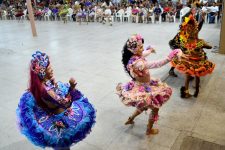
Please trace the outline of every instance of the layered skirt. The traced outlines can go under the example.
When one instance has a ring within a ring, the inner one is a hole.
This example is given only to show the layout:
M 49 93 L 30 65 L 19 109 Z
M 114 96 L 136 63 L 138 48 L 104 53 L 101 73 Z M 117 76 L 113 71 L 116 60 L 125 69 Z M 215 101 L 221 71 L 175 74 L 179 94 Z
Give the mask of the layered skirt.
M 209 61 L 205 58 L 200 57 L 196 57 L 184 54 L 180 59 L 176 58 L 171 61 L 171 65 L 177 69 L 180 72 L 184 74 L 187 74 L 191 76 L 198 76 L 196 77 L 204 76 L 208 74 L 212 73 L 215 67 L 215 64 Z
M 138 108 L 136 109 L 140 109 L 150 106 L 148 107 L 155 108 L 159 108 L 166 102 L 167 102 L 172 94 L 172 90 L 167 84 L 162 82 L 158 79 L 156 80 L 152 80 L 148 83 L 142 83 L 135 81 L 131 81 L 125 84 L 118 84 L 117 89 L 117 93 L 119 96 L 123 104 L 124 104 L 127 106 L 132 106 Z
M 92 105 L 89 103 L 87 98 L 85 98 L 83 94 L 82 95 L 79 91 L 75 91 L 77 92 L 71 97 L 74 97 L 71 107 L 67 108 L 63 113 L 57 114 L 50 113 L 38 106 L 33 96 L 30 92 L 25 92 L 21 98 L 17 109 L 17 113 L 18 123 L 20 130 L 31 142 L 37 146 L 44 147 L 42 148 L 49 147 L 68 147 L 75 143 L 76 143 L 84 139 L 86 135 L 90 133 L 91 129 L 95 122 L 95 110 Z

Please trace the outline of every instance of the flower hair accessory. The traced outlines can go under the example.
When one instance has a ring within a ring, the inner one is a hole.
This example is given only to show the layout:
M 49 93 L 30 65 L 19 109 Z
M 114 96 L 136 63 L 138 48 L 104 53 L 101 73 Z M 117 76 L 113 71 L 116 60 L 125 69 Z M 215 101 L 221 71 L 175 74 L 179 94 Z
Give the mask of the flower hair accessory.
M 136 34 L 132 36 L 132 37 L 128 39 L 127 44 L 127 49 L 133 53 L 136 54 L 138 50 L 138 45 L 141 45 L 142 43 L 142 39 L 143 39 L 141 35 L 140 34 Z
M 39 51 L 36 51 L 32 56 L 31 63 L 31 67 L 32 71 L 34 71 L 41 79 L 45 79 L 44 78 L 46 74 L 45 71 L 47 68 L 49 64 L 49 58 L 46 54 Z

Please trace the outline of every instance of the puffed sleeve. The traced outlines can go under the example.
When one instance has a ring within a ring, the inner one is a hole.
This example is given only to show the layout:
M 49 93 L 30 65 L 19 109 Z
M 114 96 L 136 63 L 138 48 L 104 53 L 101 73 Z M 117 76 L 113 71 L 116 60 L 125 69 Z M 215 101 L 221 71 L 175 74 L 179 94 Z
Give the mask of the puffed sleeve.
M 148 69 L 159 68 L 163 66 L 169 62 L 169 59 L 167 58 L 159 61 L 149 62 L 147 63 L 147 67 Z

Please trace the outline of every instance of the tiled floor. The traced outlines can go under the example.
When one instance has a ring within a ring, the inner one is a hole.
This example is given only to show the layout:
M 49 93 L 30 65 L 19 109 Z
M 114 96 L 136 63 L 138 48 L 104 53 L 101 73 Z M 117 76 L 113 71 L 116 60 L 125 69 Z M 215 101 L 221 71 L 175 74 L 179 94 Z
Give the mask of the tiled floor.
M 220 145 L 213 143 L 209 142 L 196 138 L 190 137 L 192 136 L 189 136 L 185 137 L 181 146 L 180 150 L 225 150 L 225 146 Z
M 167 73 L 169 69 L 169 65 L 151 71 L 152 76 L 164 79 L 175 90 L 169 102 L 160 109 L 160 118 L 156 126 L 160 128 L 160 133 L 154 136 L 146 137 L 145 133 L 148 115 L 144 113 L 137 118 L 135 126 L 124 126 L 124 123 L 134 110 L 134 108 L 128 108 L 123 105 L 115 94 L 115 87 L 118 82 L 125 82 L 129 80 L 123 69 L 121 62 L 121 50 L 127 38 L 132 34 L 137 33 L 141 33 L 145 39 L 146 45 L 151 44 L 156 48 L 157 53 L 148 57 L 148 61 L 160 59 L 168 55 L 170 51 L 168 41 L 173 38 L 178 30 L 179 23 L 147 24 L 116 23 L 112 26 L 93 23 L 80 25 L 73 23 L 64 24 L 61 22 L 37 22 L 37 27 L 38 37 L 34 38 L 32 36 L 29 22 L 25 21 L 23 23 L 14 21 L 0 21 L 0 81 L 1 85 L 0 90 L 1 99 L 0 104 L 0 150 L 28 150 L 39 149 L 28 142 L 26 138 L 19 133 L 16 126 L 16 119 L 15 110 L 21 95 L 27 87 L 28 77 L 28 67 L 32 52 L 39 49 L 49 54 L 55 73 L 56 79 L 66 82 L 71 76 L 75 77 L 78 82 L 78 87 L 90 100 L 95 106 L 97 110 L 97 122 L 91 134 L 83 141 L 72 147 L 72 150 L 123 150 L 127 149 L 132 150 L 179 150 L 184 138 L 188 136 L 196 137 L 202 140 L 222 145 L 225 145 L 225 100 L 224 86 L 225 84 L 225 55 L 211 53 L 211 50 L 206 50 L 210 59 L 218 65 L 212 75 L 201 78 L 201 86 L 199 98 L 181 99 L 179 96 L 179 89 L 184 80 L 180 73 L 178 78 L 167 77 Z M 214 46 L 219 46 L 219 39 L 220 29 L 219 25 L 204 25 L 202 30 L 200 36 Z

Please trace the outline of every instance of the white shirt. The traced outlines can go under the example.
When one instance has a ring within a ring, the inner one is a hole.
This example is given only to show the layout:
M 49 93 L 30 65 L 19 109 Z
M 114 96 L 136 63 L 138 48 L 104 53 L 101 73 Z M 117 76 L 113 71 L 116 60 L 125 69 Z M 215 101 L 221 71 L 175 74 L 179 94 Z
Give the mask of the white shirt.
M 130 15 L 132 11 L 132 8 L 131 7 L 127 7 L 127 10 L 124 12 Z
M 208 10 L 206 6 L 203 6 L 202 9 L 203 12 L 208 12 Z
M 117 12 L 120 14 L 124 14 L 124 10 L 122 9 L 121 9 Z
M 219 11 L 219 10 L 218 6 L 210 6 L 212 7 L 207 7 L 208 10 L 209 8 L 209 12 L 215 12 L 215 13 Z

